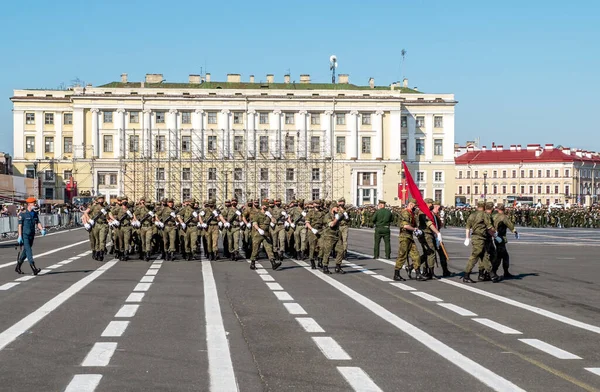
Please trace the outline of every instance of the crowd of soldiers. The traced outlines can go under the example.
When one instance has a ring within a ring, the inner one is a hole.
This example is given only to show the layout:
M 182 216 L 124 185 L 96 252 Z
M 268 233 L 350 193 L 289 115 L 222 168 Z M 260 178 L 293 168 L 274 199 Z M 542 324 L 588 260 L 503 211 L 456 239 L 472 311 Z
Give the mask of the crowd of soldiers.
M 264 249 L 273 269 L 279 268 L 286 254 L 299 260 L 309 259 L 312 269 L 320 268 L 324 273 L 331 273 L 328 268 L 330 255 L 335 255 L 335 272 L 344 273 L 341 264 L 347 248 L 350 217 L 345 208 L 345 200 L 332 201 L 316 200 L 312 201 L 294 200 L 284 207 L 279 199 L 249 200 L 246 205 L 239 206 L 236 197 L 225 201 L 224 206 L 217 206 L 216 200 L 212 199 L 201 203 L 192 198 L 176 204 L 172 198 L 155 203 L 144 197 L 135 202 L 124 196 L 118 197 L 116 202 L 108 206 L 103 195 L 97 195 L 92 205 L 85 209 L 82 220 L 85 228 L 89 233 L 92 255 L 95 260 L 103 261 L 106 253 L 113 254 L 122 261 L 127 261 L 136 254 L 140 260 L 149 261 L 155 254 L 166 260 L 201 260 L 202 252 L 208 260 L 221 260 L 218 243 L 221 237 L 223 246 L 223 258 L 234 260 L 249 259 L 253 270 L 260 250 Z M 107 253 L 107 238 L 113 242 Z

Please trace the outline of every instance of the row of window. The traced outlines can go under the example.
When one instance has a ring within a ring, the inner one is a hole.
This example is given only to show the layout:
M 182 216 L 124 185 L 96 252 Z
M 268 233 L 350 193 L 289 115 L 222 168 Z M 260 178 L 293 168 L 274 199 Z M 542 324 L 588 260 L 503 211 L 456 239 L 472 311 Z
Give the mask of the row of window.
M 42 179 L 44 182 L 55 181 L 55 172 L 52 170 L 43 170 L 45 171 L 40 171 L 40 174 L 43 173 Z M 35 178 L 35 172 L 33 168 L 28 168 L 25 173 L 27 178 Z M 63 173 L 63 180 L 66 181 L 72 176 L 72 170 L 64 170 Z
M 547 169 L 549 170 L 545 170 L 545 178 L 560 178 L 560 169 L 555 169 L 554 171 Z M 520 170 L 520 178 L 534 178 L 535 170 Z M 498 176 L 499 172 L 496 170 L 491 171 L 491 178 L 499 178 Z M 507 178 L 508 172 L 507 170 L 501 170 L 501 178 Z M 517 170 L 510 170 L 511 178 L 517 178 Z M 544 170 L 537 170 L 537 178 L 543 178 Z M 474 170 L 472 178 L 476 179 L 479 178 L 479 170 Z M 570 177 L 570 170 L 565 168 L 564 175 L 566 177 Z M 458 171 L 458 178 L 461 179 L 463 178 L 463 170 Z M 471 178 L 471 171 L 466 171 L 466 178 L 469 179 Z M 484 177 L 488 176 L 484 172 Z M 552 172 L 555 176 L 551 177 Z M 528 172 L 528 177 L 525 176 Z
M 44 125 L 54 125 L 54 113 L 44 113 Z M 29 125 L 35 124 L 35 113 L 31 112 L 25 113 L 25 123 Z M 73 125 L 73 113 L 63 113 L 63 124 L 68 125 Z
M 182 168 L 181 175 L 181 181 L 192 181 L 192 173 L 191 168 L 187 168 Z M 287 168 L 285 172 L 285 181 L 296 181 L 296 172 L 294 168 Z M 158 181 L 166 181 L 166 173 L 165 168 L 156 168 L 155 175 L 155 179 Z M 233 181 L 244 181 L 243 168 L 234 168 L 233 173 Z M 208 168 L 206 181 L 217 181 L 217 168 Z M 321 181 L 321 168 L 312 168 L 311 173 L 311 181 Z M 269 168 L 260 168 L 259 175 L 259 181 L 269 181 Z M 105 173 L 99 173 L 98 176 L 105 176 Z M 116 178 L 115 180 L 115 184 L 110 185 L 116 185 Z
M 27 136 L 25 139 L 25 148 L 27 153 L 35 153 L 35 136 Z M 44 153 L 54 153 L 54 137 L 44 137 Z M 63 137 L 63 153 L 73 153 L 73 137 Z
M 476 185 L 473 187 L 474 193 L 472 194 L 479 195 L 480 188 L 485 196 L 490 189 L 492 194 L 505 194 L 503 195 L 511 194 L 513 195 L 517 193 L 517 186 L 513 184 L 510 188 L 511 193 L 507 192 L 509 189 L 506 185 L 498 186 L 497 185 L 480 187 Z M 536 187 L 532 185 L 526 186 L 520 185 L 520 195 L 534 195 L 535 193 Z M 545 189 L 545 194 L 552 194 L 550 193 L 559 194 L 560 192 L 560 185 L 551 186 L 546 184 Z M 471 195 L 471 186 L 458 186 L 458 195 Z M 564 193 L 567 197 L 570 193 L 570 185 L 564 185 Z M 543 185 L 537 185 L 537 194 L 542 194 L 544 189 Z M 467 191 L 463 194 L 463 190 Z M 502 193 L 498 193 L 500 189 Z
M 443 182 L 443 171 L 434 171 L 434 182 Z M 416 181 L 419 182 L 425 182 L 425 172 L 423 171 L 417 171 L 416 174 Z

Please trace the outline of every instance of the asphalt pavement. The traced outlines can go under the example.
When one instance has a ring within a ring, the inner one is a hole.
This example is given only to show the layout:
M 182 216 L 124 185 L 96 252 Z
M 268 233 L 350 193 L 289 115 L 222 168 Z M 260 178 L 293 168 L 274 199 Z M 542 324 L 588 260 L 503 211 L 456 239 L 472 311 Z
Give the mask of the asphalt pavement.
M 367 229 L 351 229 L 346 274 L 325 275 L 310 269 L 306 262 L 286 258 L 281 269 L 273 271 L 266 259 L 261 259 L 257 271 L 250 271 L 248 261 L 137 261 L 92 261 L 85 230 L 74 230 L 36 239 L 34 245 L 36 265 L 44 270 L 35 278 L 25 264 L 23 276 L 14 273 L 15 247 L 10 241 L 0 244 L 0 375 L 1 391 L 253 391 L 600 391 L 600 296 L 598 292 L 600 237 L 593 229 L 521 229 L 521 240 L 509 238 L 512 279 L 464 285 L 460 279 L 471 249 L 463 246 L 464 229 L 451 228 L 442 230 L 454 277 L 424 282 L 392 280 L 398 239 L 396 229 L 392 235 L 392 260 L 373 258 L 373 233 Z

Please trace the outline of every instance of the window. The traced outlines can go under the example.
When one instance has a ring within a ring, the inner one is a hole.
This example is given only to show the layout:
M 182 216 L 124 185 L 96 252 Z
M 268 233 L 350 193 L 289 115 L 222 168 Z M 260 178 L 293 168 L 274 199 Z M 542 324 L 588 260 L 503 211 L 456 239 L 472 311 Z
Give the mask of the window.
M 439 156 L 443 155 L 443 140 L 441 139 L 434 139 L 434 155 Z
M 106 152 L 112 152 L 112 135 L 104 135 L 104 141 L 103 145 L 104 147 L 103 151 Z
M 516 178 L 516 170 L 512 170 L 512 178 Z
M 479 173 L 476 169 L 476 171 L 474 171 L 474 176 L 473 178 L 477 179 L 478 177 Z
M 182 111 L 184 112 L 181 112 L 181 123 L 184 124 L 191 124 L 191 112 L 186 111 Z
M 529 194 L 533 195 L 534 191 L 534 186 L 529 186 Z
M 442 193 L 443 193 L 441 189 L 436 189 L 434 192 L 434 200 L 440 203 L 442 202 Z
M 63 117 L 63 121 L 65 125 L 72 125 L 73 123 L 73 114 L 71 113 L 64 113 Z
M 502 178 L 507 178 L 507 172 L 508 171 L 504 170 L 502 172 Z
M 33 169 L 28 169 L 30 168 L 26 169 L 26 178 L 34 178 L 35 176 L 35 170 Z
M 110 185 L 117 185 L 117 174 L 115 173 L 111 173 L 109 176 L 109 181 Z
M 284 114 L 285 123 L 286 125 L 290 125 L 294 124 L 294 113 L 287 112 L 285 113 Z
M 269 194 L 269 190 L 264 188 L 263 187 L 260 191 L 261 199 L 263 200 L 267 198 L 268 198 Z
M 497 178 L 497 172 L 495 169 L 492 173 L 492 178 Z
M 25 117 L 26 119 L 26 124 L 30 124 L 29 125 L 35 124 L 35 113 L 26 113 Z
M 236 124 L 242 124 L 243 122 L 243 112 L 234 112 L 233 115 L 233 123 Z
M 312 171 L 312 181 L 320 181 L 320 168 L 313 168 Z
M 295 172 L 293 168 L 287 168 L 286 171 L 286 181 L 294 181 L 295 176 Z
M 464 187 L 460 186 L 458 188 L 458 194 L 461 195 L 463 194 L 463 188 Z
M 418 171 L 416 177 L 416 181 L 419 182 L 424 182 L 425 180 L 425 173 L 422 171 Z
M 362 137 L 361 140 L 361 152 L 363 153 L 370 154 L 371 152 L 371 138 L 369 137 Z
M 507 192 L 507 188 L 506 186 L 502 186 L 502 194 L 506 194 Z
M 54 199 L 54 189 L 52 188 L 44 188 L 44 191 L 45 199 L 49 199 L 50 200 Z
M 261 168 L 260 171 L 260 181 L 268 181 L 269 179 L 269 172 L 268 168 Z
M 559 187 L 560 186 L 556 185 L 554 187 L 554 193 L 557 194 L 559 193 Z
M 320 189 L 316 188 L 313 188 L 311 193 L 312 197 L 312 200 L 319 200 L 320 198 Z
M 368 172 L 359 173 L 361 174 L 361 181 L 362 181 L 360 185 L 364 185 L 362 186 L 369 185 L 373 185 L 371 180 L 372 178 L 372 173 Z
M 45 153 L 53 153 L 54 151 L 54 138 L 52 137 L 45 137 Z
M 292 200 L 294 199 L 294 193 L 295 195 L 294 189 L 290 188 L 289 188 L 287 189 L 286 190 L 286 198 L 285 202 L 288 203 Z
M 138 152 L 139 150 L 139 136 L 137 135 L 131 135 L 129 138 L 129 151 L 132 152 Z
M 546 177 L 549 178 L 551 177 L 551 172 L 550 170 L 546 170 Z
M 416 139 L 416 155 L 424 155 L 425 153 L 425 146 L 424 139 Z
M 538 170 L 537 173 L 538 178 L 541 178 L 542 176 L 542 170 Z
M 548 185 L 546 187 L 546 194 L 550 194 L 551 187 Z
M 474 187 L 474 193 L 475 195 L 479 195 L 479 188 L 476 184 Z
M 462 171 L 458 171 L 458 179 L 462 179 L 463 177 L 463 173 Z
M 554 177 L 557 178 L 559 177 L 559 171 L 557 168 L 554 172 Z
M 234 172 L 233 173 L 234 177 L 234 181 L 243 181 L 243 170 L 240 168 L 234 168 Z
M 63 173 L 63 180 L 65 181 L 69 180 L 72 176 L 72 170 L 64 170 Z
M 443 117 L 441 116 L 434 116 L 434 128 L 442 128 L 443 126 Z
M 165 179 L 165 169 L 163 168 L 157 168 L 156 171 L 156 180 L 159 181 L 164 181 Z
M 516 194 L 517 189 L 515 185 L 514 184 L 511 188 L 511 192 L 513 195 Z
M 565 177 L 570 177 L 570 171 L 569 169 L 565 169 Z
M 401 116 L 401 127 L 403 128 L 407 128 L 407 116 Z
M 166 143 L 166 136 L 164 135 L 160 135 L 156 137 L 155 142 L 155 151 L 158 152 L 163 152 L 165 151 Z
M 340 114 L 336 114 L 336 125 L 345 125 L 345 116 L 347 116 L 343 113 L 338 113 Z
M 468 171 L 466 173 L 466 178 L 469 179 L 471 178 L 471 173 L 472 172 Z
M 163 188 L 157 188 L 156 191 L 156 200 L 160 200 L 164 199 L 165 195 L 165 189 Z
M 520 178 L 525 178 L 525 170 L 521 170 L 520 173 Z
M 406 155 L 407 153 L 408 148 L 407 147 L 407 139 L 401 139 L 401 155 Z
M 434 172 L 434 181 L 437 182 L 442 182 L 443 180 L 443 172 L 441 171 L 438 171 Z
M 185 181 L 190 181 L 191 179 L 191 168 L 182 168 L 182 180 Z
M 499 192 L 497 192 L 498 190 L 497 185 L 493 185 L 492 192 L 493 190 L 493 194 L 497 194 Z
M 26 139 L 26 152 L 29 153 L 34 153 L 35 151 L 35 137 L 31 136 L 28 136 L 24 139 Z
M 234 152 L 238 152 L 242 151 L 244 141 L 243 136 L 234 136 L 234 147 L 233 145 Z
M 336 153 L 340 154 L 344 154 L 345 152 L 345 136 L 337 136 L 336 139 Z
M 54 123 L 54 114 L 52 113 L 45 113 L 45 125 L 53 125 Z
M 103 114 L 103 123 L 112 123 L 113 121 L 113 112 L 111 111 L 104 111 Z
M 260 136 L 259 139 L 259 152 L 262 153 L 267 153 L 269 150 L 269 137 L 267 136 Z
M 159 111 L 155 113 L 155 117 L 156 121 L 157 124 L 161 123 L 165 123 L 165 112 L 161 111 Z
M 106 177 L 104 173 L 98 173 L 97 178 L 98 185 L 105 185 L 105 179 Z
M 416 119 L 416 126 L 421 128 L 425 126 L 424 121 L 425 121 L 425 117 L 423 116 L 417 116 Z
M 310 152 L 313 153 L 319 153 L 320 149 L 320 137 L 318 136 L 311 136 L 310 143 Z
M 470 195 L 471 193 L 471 188 L 472 187 L 468 186 L 466 188 L 466 194 Z
M 540 194 L 542 193 L 542 187 L 543 186 L 539 185 L 537 187 L 537 193 Z
M 534 172 L 533 170 L 529 170 L 529 178 L 533 178 L 534 176 Z
M 187 200 L 191 198 L 191 192 L 190 188 L 182 188 L 182 200 Z
M 44 179 L 46 181 L 54 181 L 54 172 L 51 170 L 45 170 L 45 174 Z
M 217 179 L 217 169 L 215 168 L 209 168 L 208 171 L 208 181 L 216 181 Z
M 371 125 L 371 114 L 369 113 L 364 113 L 366 114 L 362 114 L 362 125 Z
M 320 114 L 318 113 L 311 113 L 310 116 L 311 121 L 311 125 L 319 125 L 320 123 Z
M 181 148 L 182 152 L 191 152 L 191 136 L 182 136 L 182 143 Z
M 267 112 L 260 112 L 259 115 L 259 124 L 269 124 L 269 117 Z
M 236 199 L 241 201 L 243 196 L 243 190 L 240 188 L 235 188 L 234 191 L 234 195 L 236 198 Z
M 209 152 L 215 152 L 217 148 L 217 137 L 213 135 L 212 136 L 208 136 L 207 143 L 207 147 Z
M 570 189 L 569 185 L 565 185 L 565 196 L 569 196 L 570 192 L 569 194 Z
M 286 136 L 285 139 L 285 152 L 288 153 L 294 153 L 295 147 L 295 143 L 294 136 Z
M 208 191 L 208 199 L 216 199 L 217 193 L 217 189 L 215 188 L 209 188 Z
M 129 122 L 132 123 L 139 123 L 139 116 L 140 112 L 138 111 L 133 111 L 129 113 Z

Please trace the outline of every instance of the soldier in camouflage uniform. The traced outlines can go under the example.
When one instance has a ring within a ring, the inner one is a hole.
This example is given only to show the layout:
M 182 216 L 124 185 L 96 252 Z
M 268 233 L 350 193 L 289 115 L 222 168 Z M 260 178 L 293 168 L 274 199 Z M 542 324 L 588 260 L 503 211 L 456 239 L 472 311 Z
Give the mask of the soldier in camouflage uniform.
M 274 202 L 272 207 L 269 210 L 272 216 L 272 220 L 274 225 L 271 229 L 271 234 L 273 241 L 273 250 L 276 258 L 283 262 L 285 247 L 285 223 L 287 220 L 287 213 L 281 206 L 281 199 L 277 198 Z
M 108 217 L 108 212 L 107 207 L 104 202 L 104 195 L 97 195 L 95 199 L 95 204 L 84 212 L 88 222 L 93 225 L 91 231 L 94 241 L 93 258 L 99 261 L 103 261 L 106 250 L 106 240 L 108 233 L 108 227 L 107 223 Z
M 490 261 L 486 254 L 492 246 L 492 237 L 495 233 L 490 215 L 484 211 L 486 206 L 484 202 L 479 202 L 477 206 L 477 211 L 469 216 L 466 225 L 466 232 L 465 247 L 472 243 L 472 252 L 465 269 L 465 273 L 463 279 L 463 283 L 475 283 L 470 277 L 471 272 L 478 260 L 482 261 L 484 271 L 489 272 L 493 281 L 498 281 L 498 277 L 493 273 Z
M 331 274 L 328 267 L 329 263 L 329 258 L 333 250 L 335 250 L 336 256 L 336 261 L 335 272 L 343 274 L 346 272 L 341 267 L 343 259 L 343 244 L 341 241 L 341 234 L 339 228 L 339 224 L 344 218 L 344 216 L 340 214 L 341 210 L 333 201 L 329 207 L 328 211 L 324 212 L 321 216 L 323 229 L 321 234 L 323 239 L 323 251 L 322 272 L 326 274 Z
M 305 207 L 304 200 L 300 199 L 298 205 L 298 206 L 292 208 L 290 212 L 290 218 L 291 230 L 293 230 L 294 240 L 295 253 L 294 257 L 301 260 L 304 260 L 306 256 L 307 241 L 306 240 L 307 232 L 305 220 L 307 213 L 304 209 Z
M 518 233 L 515 229 L 513 223 L 505 213 L 505 208 L 503 204 L 498 204 L 497 209 L 498 213 L 494 216 L 493 223 L 498 236 L 502 238 L 502 242 L 496 244 L 497 257 L 492 266 L 492 270 L 496 273 L 501 263 L 504 271 L 504 279 L 511 278 L 514 276 L 509 271 L 509 267 L 510 265 L 508 252 L 506 248 L 507 240 L 507 229 L 514 233 L 518 239 Z
M 154 221 L 155 223 L 154 204 L 149 200 L 145 200 L 144 197 L 140 199 L 140 203 L 138 207 L 134 212 L 134 217 L 133 221 L 139 229 L 141 242 L 140 253 L 140 258 L 149 262 L 152 251 L 152 244 L 153 228 L 155 228 Z
M 227 237 L 230 257 L 234 262 L 240 258 L 239 250 L 239 246 L 241 230 L 241 226 L 245 225 L 244 221 L 241 218 L 242 214 L 242 210 L 237 208 L 238 202 L 237 198 L 231 198 L 231 206 L 223 212 L 223 216 L 229 227 L 224 230 Z
M 272 241 L 269 229 L 272 224 L 272 218 L 270 213 L 268 212 L 269 204 L 267 200 L 263 200 L 260 212 L 256 213 L 253 218 L 253 242 L 250 269 L 254 270 L 256 267 L 255 263 L 262 243 L 272 266 L 273 270 L 275 270 L 281 266 L 281 262 L 275 260 L 272 249 Z
M 401 277 L 400 272 L 404 264 L 409 262 L 408 261 L 409 256 L 413 263 L 413 268 L 416 273 L 416 280 L 423 281 L 426 279 L 420 274 L 420 256 L 413 238 L 413 234 L 418 236 L 423 233 L 418 229 L 416 219 L 414 215 L 414 211 L 416 200 L 414 199 L 409 199 L 407 206 L 400 214 L 398 225 L 400 229 L 399 240 L 399 247 L 398 256 L 396 260 L 395 269 L 393 279 L 397 281 L 405 281 L 404 277 Z
M 348 243 L 349 223 L 349 216 L 346 210 L 345 202 L 345 198 L 340 198 L 337 203 L 339 211 L 339 214 L 343 215 L 343 219 L 341 219 L 338 223 L 340 235 L 340 240 L 342 244 L 343 252 L 343 257 L 346 258 L 347 256 Z
M 316 200 L 309 204 L 313 206 L 313 208 L 309 210 L 305 218 L 307 231 L 308 253 L 308 257 L 310 261 L 312 270 L 317 268 L 315 262 L 315 253 L 319 254 L 319 249 L 318 249 L 320 233 L 318 232 L 323 229 L 322 220 L 322 213 L 320 209 L 321 204 L 320 200 Z M 322 262 L 319 258 L 318 267 L 322 268 Z

